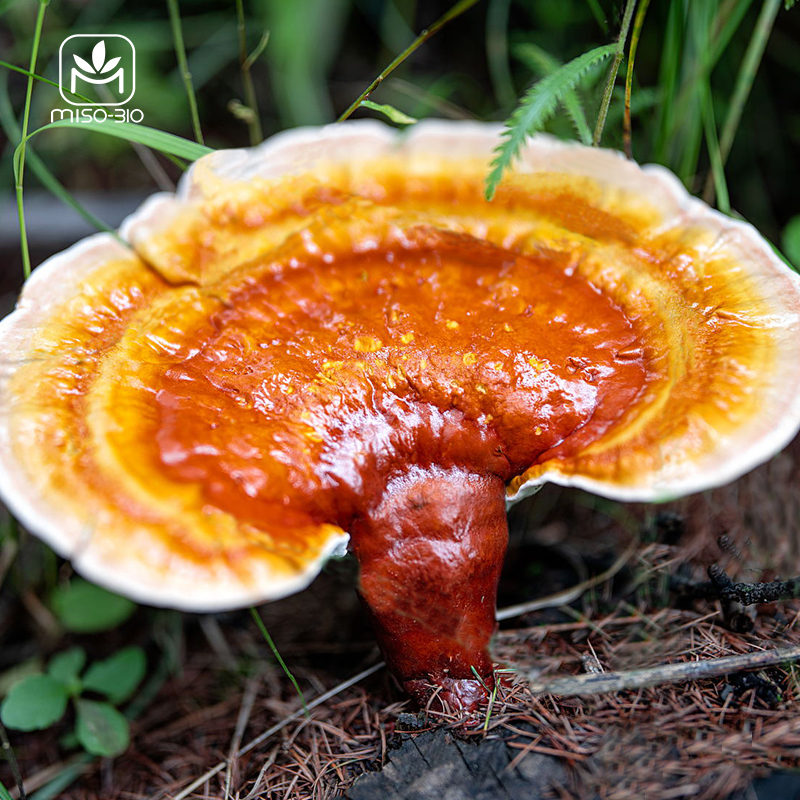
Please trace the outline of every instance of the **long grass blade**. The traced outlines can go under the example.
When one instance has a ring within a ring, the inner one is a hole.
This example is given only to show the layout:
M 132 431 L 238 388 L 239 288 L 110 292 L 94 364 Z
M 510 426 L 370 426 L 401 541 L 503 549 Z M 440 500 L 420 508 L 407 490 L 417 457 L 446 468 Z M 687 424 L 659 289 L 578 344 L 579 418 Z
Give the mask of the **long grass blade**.
M 659 163 L 667 163 L 667 153 L 675 123 L 675 103 L 679 76 L 681 72 L 681 57 L 684 35 L 684 7 L 682 2 L 674 2 L 669 5 L 669 9 L 659 71 L 659 86 L 662 87 L 661 102 L 658 108 L 656 125 L 657 135 L 655 150 L 655 160 Z
M 212 152 L 213 149 L 178 136 L 139 124 L 122 122 L 76 122 L 68 120 L 60 120 L 41 127 L 28 134 L 20 143 L 14 154 L 15 174 L 18 174 L 21 148 L 33 137 L 47 130 L 57 128 L 71 128 L 108 135 L 131 142 L 136 142 L 168 154 L 193 161 Z
M 300 698 L 303 708 L 307 714 L 310 712 L 304 695 L 298 683 L 281 656 L 262 619 L 259 612 L 255 607 L 251 607 L 250 612 L 258 628 L 273 654 L 284 672 L 291 682 Z
M 518 155 L 526 139 L 535 132 L 539 131 L 552 116 L 566 91 L 573 89 L 584 73 L 593 65 L 617 53 L 618 44 L 614 43 L 596 48 L 574 59 L 533 85 L 527 92 L 518 106 L 506 123 L 506 129 L 503 133 L 503 140 L 496 150 L 485 185 L 485 194 L 487 201 L 492 199 L 503 175 Z
M 710 160 L 713 183 L 705 192 L 704 199 L 710 203 L 714 202 L 713 192 L 715 192 L 719 210 L 726 214 L 730 214 L 731 210 L 728 191 L 723 162 L 721 156 L 712 99 L 711 88 L 707 81 L 703 107 L 703 118 L 705 138 Z
M 669 141 L 687 142 L 687 136 L 676 136 L 677 128 L 687 120 L 697 117 L 696 108 L 702 106 L 702 98 L 698 99 L 698 93 L 711 74 L 726 49 L 752 3 L 752 0 L 736 0 L 734 4 L 727 3 L 720 8 L 713 23 L 713 33 L 692 67 L 684 58 L 682 65 L 676 62 L 673 66 L 676 71 L 666 75 L 662 70 L 662 82 L 665 86 L 665 102 L 662 107 L 670 111 L 662 118 L 670 123 L 663 132 L 659 123 L 658 161 L 666 163 L 666 149 Z M 677 77 L 682 66 L 686 70 L 677 91 Z M 676 12 L 681 13 L 681 5 L 677 3 L 671 7 L 670 15 Z M 668 41 L 665 47 L 665 58 L 668 51 Z M 693 104 L 695 108 L 694 113 L 689 110 Z M 698 6 L 692 7 L 696 14 Z M 700 6 L 700 10 L 707 7 Z
M 514 48 L 514 55 L 542 77 L 546 76 L 555 72 L 562 66 L 556 59 L 540 47 L 530 43 L 525 43 Z M 570 118 L 581 141 L 585 144 L 592 144 L 592 133 L 589 127 L 583 107 L 575 89 L 567 89 L 561 99 L 561 103 Z
M 736 134 L 743 110 L 748 98 L 776 17 L 781 5 L 781 0 L 765 0 L 739 71 L 720 139 L 720 156 L 723 164 L 726 162 Z

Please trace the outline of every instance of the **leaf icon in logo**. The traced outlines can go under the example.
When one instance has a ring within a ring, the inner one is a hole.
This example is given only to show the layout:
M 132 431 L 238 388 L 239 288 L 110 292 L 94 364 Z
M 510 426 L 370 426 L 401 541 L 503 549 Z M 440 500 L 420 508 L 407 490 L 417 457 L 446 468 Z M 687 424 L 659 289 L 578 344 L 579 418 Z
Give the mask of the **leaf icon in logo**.
M 95 72 L 94 68 L 86 61 L 77 55 L 73 55 L 73 57 L 76 62 L 81 69 L 90 74 Z
M 100 72 L 105 60 L 105 43 L 103 39 L 94 46 L 92 53 L 92 62 L 96 72 Z
M 116 57 L 109 60 L 102 69 L 101 72 L 105 73 L 113 69 L 117 64 L 120 61 L 121 57 Z

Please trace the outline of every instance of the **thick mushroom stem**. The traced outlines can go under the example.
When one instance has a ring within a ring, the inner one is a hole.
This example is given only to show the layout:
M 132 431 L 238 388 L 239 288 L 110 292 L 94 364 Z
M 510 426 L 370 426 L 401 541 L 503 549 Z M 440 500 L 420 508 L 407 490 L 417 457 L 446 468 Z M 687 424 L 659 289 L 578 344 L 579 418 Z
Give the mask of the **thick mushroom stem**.
M 351 546 L 361 565 L 360 593 L 371 615 L 376 634 L 388 664 L 409 694 L 423 705 L 438 686 L 437 698 L 452 709 L 475 710 L 486 697 L 486 687 L 493 687 L 492 662 L 486 648 L 496 627 L 495 616 L 496 591 L 508 540 L 504 481 L 498 476 L 473 474 L 460 468 L 414 467 L 389 482 L 379 503 L 353 525 Z

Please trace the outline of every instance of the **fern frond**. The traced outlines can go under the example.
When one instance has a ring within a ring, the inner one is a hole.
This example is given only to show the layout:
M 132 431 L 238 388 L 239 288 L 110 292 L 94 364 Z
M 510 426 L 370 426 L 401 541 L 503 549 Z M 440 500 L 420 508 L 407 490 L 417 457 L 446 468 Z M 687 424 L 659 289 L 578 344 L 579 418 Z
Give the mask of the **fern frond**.
M 618 43 L 614 43 L 596 48 L 574 59 L 536 83 L 528 90 L 519 104 L 507 121 L 501 144 L 495 150 L 496 155 L 492 162 L 490 171 L 486 179 L 485 196 L 487 200 L 491 200 L 504 173 L 518 155 L 527 137 L 540 130 L 554 113 L 559 102 L 563 100 L 565 93 L 574 88 L 581 77 L 591 66 L 617 53 Z
M 530 43 L 525 43 L 514 48 L 514 55 L 531 69 L 543 78 L 555 72 L 562 66 L 558 60 L 541 48 Z M 561 103 L 572 122 L 576 132 L 583 143 L 589 145 L 592 141 L 592 136 L 581 101 L 575 89 L 569 89 L 564 92 Z

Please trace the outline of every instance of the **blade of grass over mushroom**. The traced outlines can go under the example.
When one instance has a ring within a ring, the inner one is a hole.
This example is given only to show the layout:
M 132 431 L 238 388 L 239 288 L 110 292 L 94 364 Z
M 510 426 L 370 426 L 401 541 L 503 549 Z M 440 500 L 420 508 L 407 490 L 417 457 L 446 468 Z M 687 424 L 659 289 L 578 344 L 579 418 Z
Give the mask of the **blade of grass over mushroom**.
M 702 91 L 703 82 L 707 80 L 735 34 L 753 0 L 738 0 L 732 9 L 726 6 L 719 9 L 713 21 L 708 17 L 709 34 L 698 58 L 681 58 L 684 46 L 682 22 L 675 24 L 676 33 L 671 30 L 673 15 L 682 15 L 681 4 L 672 4 L 670 11 L 660 84 L 664 89 L 665 101 L 658 111 L 657 160 L 665 164 L 669 149 L 675 149 L 675 162 L 679 162 L 680 148 L 685 146 L 688 137 L 676 135 L 688 118 L 688 110 Z M 701 13 L 705 10 L 699 7 L 694 13 Z
M 301 701 L 305 713 L 308 714 L 309 710 L 305 697 L 297 681 L 287 666 L 280 654 L 263 621 L 258 611 L 255 607 L 251 607 L 250 612 L 259 630 L 282 669 L 293 685 Z
M 558 70 L 562 65 L 548 53 L 538 46 L 531 43 L 525 43 L 514 48 L 514 55 L 542 77 L 546 76 Z M 565 110 L 570 118 L 581 141 L 585 144 L 591 144 L 592 136 L 579 96 L 574 89 L 568 89 L 564 94 L 561 100 Z
M 703 117 L 704 93 L 704 81 L 698 80 L 692 83 L 687 108 L 681 111 L 679 118 L 680 130 L 675 139 L 680 142 L 681 150 L 677 159 L 674 163 L 678 176 L 687 187 L 691 188 L 696 181 L 704 138 Z M 714 22 L 713 5 L 706 3 L 697 3 L 690 6 L 687 13 L 687 30 L 684 42 L 683 67 L 685 75 L 696 73 L 708 75 L 710 71 L 704 68 L 712 43 L 712 29 Z
M 185 86 L 194 134 L 198 143 L 203 145 L 204 141 L 200 123 L 196 97 L 187 60 L 179 9 L 178 0 L 167 0 L 175 50 L 182 78 Z
M 506 129 L 503 133 L 503 140 L 498 148 L 485 183 L 485 196 L 488 201 L 492 199 L 505 171 L 509 169 L 528 137 L 542 129 L 544 125 L 554 114 L 558 104 L 563 98 L 566 92 L 573 89 L 584 73 L 593 65 L 613 55 L 617 49 L 617 43 L 596 48 L 572 60 L 533 85 L 524 96 L 517 108 L 506 122 Z
M 428 28 L 422 31 L 418 37 L 379 74 L 336 121 L 341 122 L 349 118 L 352 114 L 387 77 L 414 52 L 449 22 L 456 18 L 476 4 L 479 0 L 460 0 Z
M 363 100 L 360 105 L 361 107 L 373 110 L 383 114 L 392 121 L 399 124 L 408 125 L 418 122 L 418 119 L 410 116 L 388 104 L 379 104 L 369 100 Z
M 47 0 L 40 0 L 36 21 L 31 51 L 30 66 L 27 84 L 20 143 L 17 149 L 19 157 L 17 162 L 17 152 L 15 152 L 15 185 L 20 234 L 20 241 L 23 266 L 23 271 L 26 278 L 30 275 L 31 267 L 24 212 L 23 191 L 24 168 L 25 162 L 25 147 L 28 136 L 28 130 L 34 77 L 32 73 L 35 73 L 39 47 L 42 31 Z
M 631 124 L 631 102 L 633 75 L 635 57 L 641 31 L 649 4 L 649 0 L 642 0 L 637 12 L 631 37 L 627 67 L 625 87 L 625 99 L 623 133 L 624 148 L 627 156 L 632 159 Z
M 601 102 L 593 138 L 593 145 L 599 146 L 614 88 L 619 67 L 623 57 L 629 29 L 633 12 L 636 5 L 636 0 L 627 0 L 623 17 L 622 24 L 615 48 L 616 50 Z

